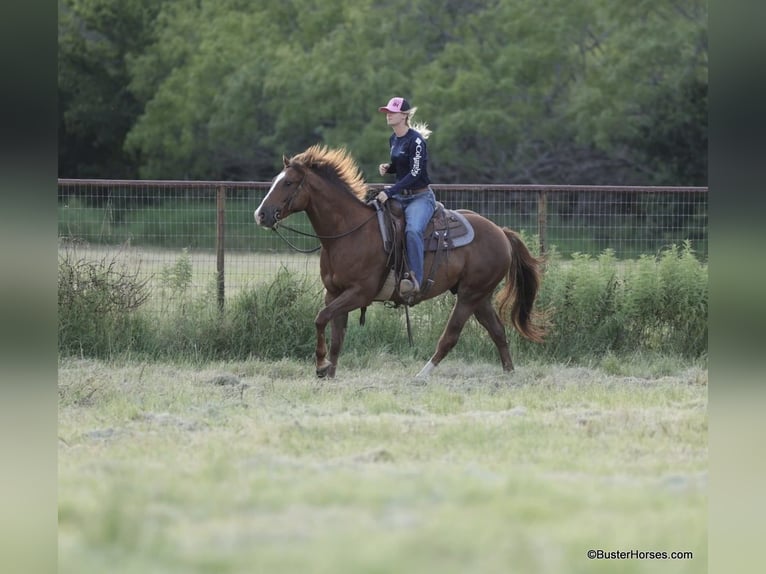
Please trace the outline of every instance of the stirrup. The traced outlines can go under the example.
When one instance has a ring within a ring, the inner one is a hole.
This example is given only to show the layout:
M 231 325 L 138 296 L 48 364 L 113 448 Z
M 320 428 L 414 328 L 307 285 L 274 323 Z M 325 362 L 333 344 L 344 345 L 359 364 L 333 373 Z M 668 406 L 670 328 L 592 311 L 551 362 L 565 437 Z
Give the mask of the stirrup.
M 405 274 L 404 278 L 400 281 L 399 290 L 401 295 L 414 295 L 420 292 L 420 287 L 415 277 L 409 274 Z

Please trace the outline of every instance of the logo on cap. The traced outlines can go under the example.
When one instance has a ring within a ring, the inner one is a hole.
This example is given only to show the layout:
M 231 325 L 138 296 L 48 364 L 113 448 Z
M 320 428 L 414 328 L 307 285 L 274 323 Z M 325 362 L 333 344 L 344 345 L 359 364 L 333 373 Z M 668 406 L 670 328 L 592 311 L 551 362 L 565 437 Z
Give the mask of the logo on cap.
M 388 112 L 393 113 L 404 112 L 410 109 L 411 107 L 408 101 L 401 97 L 395 97 L 390 99 L 386 106 L 380 107 L 379 110 L 381 112 Z

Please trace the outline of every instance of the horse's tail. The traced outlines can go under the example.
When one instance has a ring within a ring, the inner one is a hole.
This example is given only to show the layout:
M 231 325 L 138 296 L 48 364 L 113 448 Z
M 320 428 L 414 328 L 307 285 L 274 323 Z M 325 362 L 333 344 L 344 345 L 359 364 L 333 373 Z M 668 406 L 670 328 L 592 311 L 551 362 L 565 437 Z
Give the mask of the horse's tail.
M 540 315 L 534 308 L 534 303 L 541 283 L 543 259 L 533 256 L 518 234 L 505 226 L 503 230 L 511 246 L 511 263 L 505 284 L 501 291 L 497 294 L 496 302 L 500 316 L 506 323 L 509 317 L 514 327 L 526 338 L 535 342 L 541 343 L 545 334 L 545 328 Z

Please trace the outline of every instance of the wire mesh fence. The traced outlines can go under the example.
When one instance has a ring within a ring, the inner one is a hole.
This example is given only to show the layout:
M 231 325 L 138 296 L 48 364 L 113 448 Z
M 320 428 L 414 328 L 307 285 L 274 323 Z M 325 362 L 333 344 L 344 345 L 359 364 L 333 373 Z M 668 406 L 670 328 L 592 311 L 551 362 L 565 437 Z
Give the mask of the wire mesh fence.
M 59 215 L 58 220 L 59 249 L 62 254 L 86 259 L 115 258 L 138 270 L 160 289 L 171 289 L 181 272 L 188 273 L 187 282 L 196 290 L 208 290 L 222 302 L 225 297 L 238 290 L 270 279 L 282 268 L 318 275 L 318 255 L 297 254 L 273 232 L 256 226 L 252 215 L 269 188 L 269 182 L 121 181 L 115 180 L 58 180 Z M 508 185 L 451 185 L 432 185 L 438 199 L 448 208 L 473 210 L 500 225 L 520 231 L 531 245 L 544 252 L 554 250 L 565 258 L 576 252 L 597 255 L 610 248 L 618 258 L 626 259 L 655 254 L 667 246 L 688 241 L 701 259 L 707 259 L 707 188 Z M 316 239 L 295 234 L 289 236 L 290 242 L 305 251 L 319 245 Z M 313 231 L 304 213 L 290 216 L 290 226 L 307 233 Z M 383 185 L 370 184 L 371 191 Z

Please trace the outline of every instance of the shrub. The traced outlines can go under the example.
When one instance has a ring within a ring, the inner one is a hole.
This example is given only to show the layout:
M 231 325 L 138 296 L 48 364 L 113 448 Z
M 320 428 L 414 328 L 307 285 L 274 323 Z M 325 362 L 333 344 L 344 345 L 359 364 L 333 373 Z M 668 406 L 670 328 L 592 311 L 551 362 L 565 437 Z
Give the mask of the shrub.
M 78 257 L 73 249 L 65 249 L 59 257 L 58 268 L 58 339 L 60 352 L 89 356 L 107 356 L 114 351 L 130 349 L 137 339 L 141 339 L 149 327 L 137 311 L 146 301 L 150 295 L 147 285 L 148 279 L 141 279 L 139 270 L 129 270 L 115 258 L 91 261 Z
M 227 308 L 226 314 L 227 318 L 224 333 L 226 348 L 220 348 L 218 353 L 229 356 L 245 358 L 252 355 L 262 358 L 276 359 L 286 357 L 308 357 L 313 354 L 315 346 L 315 336 L 314 319 L 322 303 L 316 282 L 292 273 L 283 267 L 278 273 L 272 283 L 240 293 Z M 329 347 L 329 327 L 326 332 Z
M 645 351 L 699 358 L 707 352 L 707 267 L 697 259 L 689 243 L 680 246 L 672 245 L 656 257 L 642 256 L 637 261 L 617 261 L 608 249 L 596 260 L 586 255 L 574 254 L 569 262 L 555 257 L 549 260 L 538 303 L 552 315 L 553 326 L 545 344 L 541 347 L 522 340 L 517 341 L 523 352 L 559 360 L 574 360 L 611 352 L 622 354 Z
M 659 280 L 661 287 L 661 298 L 662 308 L 659 314 L 663 329 L 660 341 L 663 351 L 677 352 L 686 355 L 697 355 L 707 351 L 708 279 L 707 267 L 699 263 L 690 243 L 686 241 L 680 246 L 674 245 L 661 254 L 657 265 Z

